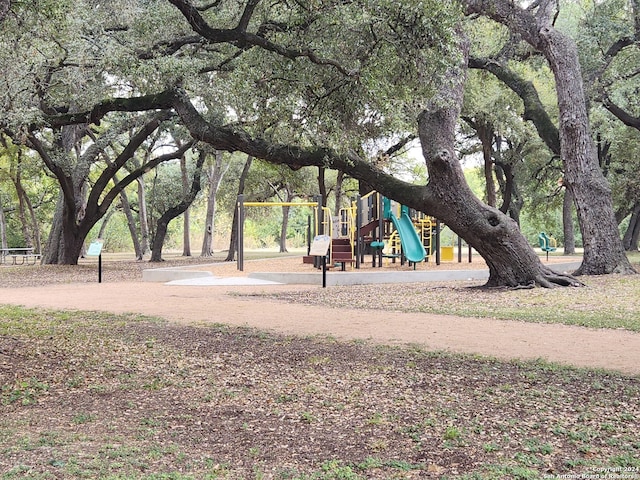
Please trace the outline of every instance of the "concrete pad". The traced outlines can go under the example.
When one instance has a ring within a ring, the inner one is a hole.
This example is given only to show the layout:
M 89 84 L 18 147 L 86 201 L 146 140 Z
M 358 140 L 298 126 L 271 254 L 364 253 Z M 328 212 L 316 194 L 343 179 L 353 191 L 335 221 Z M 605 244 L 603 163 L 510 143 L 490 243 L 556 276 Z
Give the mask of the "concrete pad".
M 188 270 L 183 267 L 150 269 L 143 271 L 143 281 L 161 282 L 173 285 L 205 286 L 210 285 L 258 285 L 281 284 L 322 285 L 322 272 L 318 270 L 307 272 L 256 272 L 244 277 L 216 277 L 209 271 L 202 271 Z M 367 271 L 351 270 L 346 272 L 336 271 L 327 272 L 327 286 L 397 283 L 410 283 L 485 280 L 489 278 L 489 269 L 471 270 L 386 271 L 382 268 L 378 271 Z M 582 262 L 567 262 L 547 265 L 553 270 L 560 273 L 568 273 L 578 268 Z
M 202 271 L 186 270 L 178 268 L 160 268 L 156 269 L 145 269 L 142 273 L 142 280 L 148 282 L 166 282 L 174 280 L 200 278 L 213 276 L 211 272 L 207 271 Z
M 166 285 L 177 286 L 235 286 L 250 285 L 248 286 L 257 285 L 275 285 L 282 284 L 274 281 L 250 278 L 246 277 L 218 277 L 210 276 L 208 277 L 189 278 L 170 281 L 164 284 Z
M 326 284 L 331 286 L 369 284 L 402 283 L 414 283 L 434 281 L 479 280 L 486 280 L 489 275 L 488 270 L 445 270 L 441 271 L 400 271 L 361 272 L 357 271 L 343 272 L 327 272 Z M 249 274 L 250 278 L 269 280 L 287 284 L 307 284 L 322 285 L 322 272 L 304 273 L 271 272 L 267 273 L 257 272 Z

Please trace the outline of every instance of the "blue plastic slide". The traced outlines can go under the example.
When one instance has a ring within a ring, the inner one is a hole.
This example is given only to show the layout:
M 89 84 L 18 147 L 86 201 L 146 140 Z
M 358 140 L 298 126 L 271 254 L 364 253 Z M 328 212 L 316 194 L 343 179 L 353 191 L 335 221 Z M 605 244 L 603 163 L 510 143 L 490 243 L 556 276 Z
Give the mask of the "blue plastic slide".
M 426 251 L 409 215 L 408 214 L 406 207 L 401 208 L 401 218 L 396 217 L 390 207 L 390 200 L 384 197 L 384 214 L 385 218 L 390 218 L 400 237 L 403 253 L 405 257 L 408 261 L 417 263 L 423 261 L 426 256 Z
M 419 235 L 418 235 L 411 219 L 404 211 L 399 219 L 391 212 L 391 219 L 399 235 L 401 241 L 403 253 L 406 259 L 411 262 L 419 262 L 423 261 L 426 255 L 426 252 Z

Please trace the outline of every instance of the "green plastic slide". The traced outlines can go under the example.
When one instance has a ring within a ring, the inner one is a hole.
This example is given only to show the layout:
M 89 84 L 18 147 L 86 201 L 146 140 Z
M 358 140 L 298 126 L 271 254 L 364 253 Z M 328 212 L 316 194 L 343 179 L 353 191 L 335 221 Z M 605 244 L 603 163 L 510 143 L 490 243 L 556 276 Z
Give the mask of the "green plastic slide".
M 423 261 L 426 255 L 426 251 L 409 215 L 404 211 L 403 211 L 400 218 L 397 217 L 390 211 L 390 217 L 394 226 L 398 232 L 401 242 L 403 254 L 408 261 L 417 263 Z

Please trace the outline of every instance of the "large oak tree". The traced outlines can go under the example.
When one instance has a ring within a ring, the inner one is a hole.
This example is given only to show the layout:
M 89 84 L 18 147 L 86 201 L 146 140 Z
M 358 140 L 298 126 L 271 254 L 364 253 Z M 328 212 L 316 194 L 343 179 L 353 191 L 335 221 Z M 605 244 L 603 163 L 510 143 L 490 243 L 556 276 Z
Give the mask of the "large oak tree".
M 164 30 L 153 30 L 152 44 L 126 60 L 138 65 L 134 72 L 117 71 L 121 75 L 149 75 L 144 84 L 146 93 L 116 96 L 79 108 L 71 105 L 67 114 L 44 114 L 43 125 L 97 124 L 114 111 L 174 110 L 195 139 L 206 142 L 218 150 L 241 151 L 258 158 L 296 168 L 311 166 L 336 168 L 376 188 L 386 196 L 442 219 L 486 259 L 490 269 L 489 286 L 576 284 L 572 277 L 555 274 L 542 264 L 513 221 L 498 210 L 483 204 L 472 194 L 465 181 L 453 146 L 465 79 L 467 48 L 455 6 L 448 2 L 328 2 L 282 10 L 250 0 L 239 13 L 224 2 L 216 2 L 200 10 L 188 0 L 166 0 L 182 14 L 181 22 L 174 17 Z M 566 120 L 561 122 L 560 135 L 564 158 L 574 170 L 568 176 L 584 212 L 594 199 L 584 192 L 597 187 L 599 208 L 581 218 L 600 227 L 600 234 L 588 226 L 583 228 L 586 250 L 582 273 L 606 273 L 630 270 L 624 252 L 612 246 L 607 207 L 611 194 L 595 175 L 584 176 L 583 162 L 589 172 L 588 122 L 569 122 L 580 110 L 574 111 L 572 85 L 560 82 L 565 77 L 558 74 L 560 106 Z M 355 138 L 361 142 L 418 129 L 429 174 L 428 185 L 414 185 L 400 180 L 375 167 L 353 148 Z M 574 47 L 545 23 L 544 35 L 530 12 L 514 7 L 512 2 L 468 2 L 464 2 L 469 13 L 485 13 L 510 25 L 526 39 L 539 38 L 535 48 L 541 48 L 562 73 L 579 73 L 577 61 L 566 65 L 558 58 L 559 50 Z M 125 25 L 101 31 L 123 45 L 134 27 Z M 241 124 L 223 119 L 231 107 L 235 117 L 253 119 Z M 149 12 L 150 18 L 172 15 L 168 10 Z M 512 6 L 503 19 L 497 7 Z M 176 68 L 187 59 L 191 68 Z M 606 246 L 600 241 L 607 235 Z

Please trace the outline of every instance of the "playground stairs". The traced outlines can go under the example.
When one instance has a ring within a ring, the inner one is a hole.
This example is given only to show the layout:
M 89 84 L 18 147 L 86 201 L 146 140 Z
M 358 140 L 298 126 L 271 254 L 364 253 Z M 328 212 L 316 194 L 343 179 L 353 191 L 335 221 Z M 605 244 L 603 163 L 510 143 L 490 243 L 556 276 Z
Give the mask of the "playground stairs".
M 348 238 L 332 238 L 331 255 L 331 262 L 332 266 L 337 264 L 341 264 L 343 271 L 347 263 L 352 263 L 356 260 L 353 255 L 351 243 Z
M 350 241 L 348 238 L 333 238 L 331 246 L 331 259 L 330 257 L 328 268 L 332 268 L 339 263 L 344 271 L 346 264 L 355 262 Z M 315 257 L 307 255 L 303 257 L 303 264 L 315 264 Z

